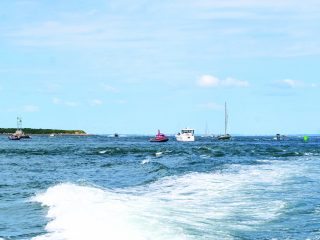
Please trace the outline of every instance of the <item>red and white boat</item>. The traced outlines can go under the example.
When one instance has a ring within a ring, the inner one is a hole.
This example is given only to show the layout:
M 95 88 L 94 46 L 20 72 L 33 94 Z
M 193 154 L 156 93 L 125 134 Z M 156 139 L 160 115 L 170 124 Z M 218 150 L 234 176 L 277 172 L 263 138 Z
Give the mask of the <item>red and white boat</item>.
M 169 140 L 168 137 L 165 136 L 165 134 L 161 133 L 159 129 L 158 132 L 158 134 L 153 138 L 152 138 L 148 141 L 153 142 L 165 142 Z

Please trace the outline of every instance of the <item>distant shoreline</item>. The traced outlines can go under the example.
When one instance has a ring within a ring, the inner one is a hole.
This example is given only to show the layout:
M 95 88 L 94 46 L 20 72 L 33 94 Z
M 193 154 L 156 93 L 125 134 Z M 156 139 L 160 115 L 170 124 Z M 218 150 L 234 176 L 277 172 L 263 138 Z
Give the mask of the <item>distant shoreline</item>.
M 38 128 L 40 129 L 30 128 L 22 128 L 21 130 L 25 133 L 23 134 L 42 135 L 48 135 L 52 134 L 59 135 L 70 135 L 85 136 L 90 135 L 85 132 L 86 131 L 80 130 L 71 130 L 53 129 L 46 129 Z M 0 128 L 0 134 L 4 135 L 13 134 L 15 133 L 17 129 L 15 128 Z
M 56 133 L 58 134 L 54 134 L 54 136 L 95 136 L 96 134 L 70 134 L 60 133 Z M 39 136 L 49 136 L 52 134 L 43 133 L 45 134 L 37 134 L 25 133 L 26 135 Z M 4 135 L 5 136 L 11 135 L 15 133 L 0 133 L 0 136 Z

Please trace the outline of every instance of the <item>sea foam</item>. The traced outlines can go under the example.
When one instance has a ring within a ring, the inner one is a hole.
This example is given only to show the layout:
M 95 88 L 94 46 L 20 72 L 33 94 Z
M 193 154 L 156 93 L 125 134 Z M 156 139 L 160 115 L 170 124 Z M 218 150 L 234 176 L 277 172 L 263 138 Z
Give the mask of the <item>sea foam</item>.
M 124 190 L 113 191 L 89 186 L 83 186 L 70 183 L 65 183 L 50 187 L 46 192 L 36 195 L 32 200 L 48 207 L 48 223 L 46 227 L 47 234 L 35 237 L 34 240 L 61 239 L 71 240 L 94 239 L 128 239 L 132 240 L 197 239 L 232 239 L 234 231 L 252 231 L 265 223 L 277 218 L 286 205 L 285 201 L 261 193 L 262 189 L 267 192 L 280 187 L 287 178 L 299 172 L 283 164 L 276 165 L 234 166 L 226 172 L 218 173 L 193 173 L 182 176 L 167 177 L 148 185 L 128 188 Z

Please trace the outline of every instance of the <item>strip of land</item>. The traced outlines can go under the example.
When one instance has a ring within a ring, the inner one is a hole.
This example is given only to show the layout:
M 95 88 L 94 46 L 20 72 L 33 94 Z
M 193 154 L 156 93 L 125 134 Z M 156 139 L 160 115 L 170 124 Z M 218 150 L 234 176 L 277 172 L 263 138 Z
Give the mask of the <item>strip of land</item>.
M 84 131 L 82 130 L 70 130 L 52 129 L 43 129 L 25 128 L 20 129 L 26 134 L 63 134 L 82 135 L 86 135 L 88 134 Z M 15 128 L 0 128 L 0 134 L 11 134 L 15 133 L 17 129 Z

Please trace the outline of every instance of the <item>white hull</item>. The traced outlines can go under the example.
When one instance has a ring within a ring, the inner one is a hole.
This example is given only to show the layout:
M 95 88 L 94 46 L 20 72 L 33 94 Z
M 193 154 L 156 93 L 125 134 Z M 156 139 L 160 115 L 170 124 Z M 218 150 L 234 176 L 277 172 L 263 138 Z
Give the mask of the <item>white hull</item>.
M 195 137 L 192 135 L 180 134 L 175 136 L 177 141 L 186 142 L 191 142 L 195 141 Z

